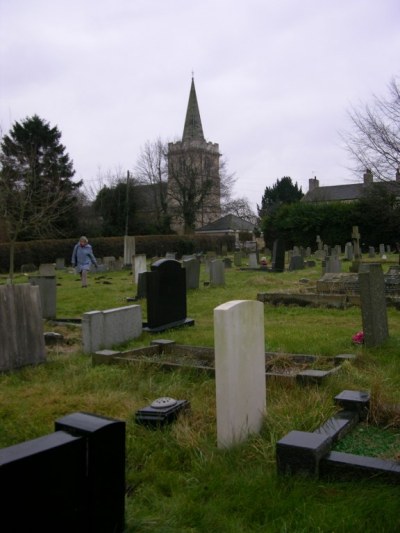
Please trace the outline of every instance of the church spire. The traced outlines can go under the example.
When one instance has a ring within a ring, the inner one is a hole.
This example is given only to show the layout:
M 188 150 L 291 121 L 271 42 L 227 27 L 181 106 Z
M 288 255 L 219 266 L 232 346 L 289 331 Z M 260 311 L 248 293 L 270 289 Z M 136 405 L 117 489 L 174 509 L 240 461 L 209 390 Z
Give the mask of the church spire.
M 197 99 L 194 82 L 194 78 L 192 77 L 191 87 L 190 92 L 186 116 L 182 140 L 182 142 L 191 141 L 205 141 L 202 127 L 199 109 Z

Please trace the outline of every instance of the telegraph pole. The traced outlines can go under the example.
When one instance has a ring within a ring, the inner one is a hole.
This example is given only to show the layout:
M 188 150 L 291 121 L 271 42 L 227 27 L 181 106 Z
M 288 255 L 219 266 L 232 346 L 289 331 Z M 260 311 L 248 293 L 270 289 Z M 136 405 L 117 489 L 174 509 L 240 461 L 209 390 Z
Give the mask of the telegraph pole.
M 125 230 L 125 234 L 127 237 L 128 233 L 128 229 L 129 213 L 129 176 L 130 178 L 129 170 L 127 171 L 126 188 L 126 211 Z

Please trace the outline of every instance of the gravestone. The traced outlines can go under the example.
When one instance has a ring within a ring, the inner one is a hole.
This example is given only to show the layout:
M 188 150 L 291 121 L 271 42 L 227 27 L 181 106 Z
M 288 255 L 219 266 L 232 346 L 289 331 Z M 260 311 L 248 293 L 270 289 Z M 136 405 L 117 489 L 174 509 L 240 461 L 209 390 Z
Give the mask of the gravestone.
M 146 298 L 147 294 L 146 289 L 147 284 L 146 277 L 146 272 L 141 272 L 138 274 L 137 289 L 137 293 L 136 297 L 137 299 L 141 299 Z
M 354 257 L 353 248 L 353 246 L 351 242 L 347 242 L 345 246 L 345 257 L 348 261 L 352 261 Z
M 262 302 L 246 300 L 241 301 L 237 300 L 220 305 L 214 309 L 215 365 L 216 401 L 217 425 L 217 439 L 219 447 L 229 447 L 245 440 L 249 434 L 260 432 L 266 410 L 265 348 L 264 337 L 264 311 Z
M 216 259 L 211 261 L 209 265 L 209 269 L 210 283 L 211 286 L 220 286 L 225 284 L 225 273 L 224 271 L 225 267 L 223 261 L 220 259 Z
M 55 265 L 52 263 L 45 263 L 39 265 L 39 275 L 42 276 L 55 276 L 56 274 L 55 269 Z
M 145 324 L 143 329 L 156 332 L 184 325 L 193 325 L 194 321 L 186 317 L 187 308 L 186 301 L 186 273 L 180 262 L 175 260 L 161 259 L 151 265 L 151 271 L 146 273 L 147 313 L 147 324 Z
M 126 235 L 124 237 L 124 251 L 123 264 L 126 266 L 131 266 L 132 264 L 132 258 L 135 254 L 135 237 Z
M 56 319 L 56 292 L 57 288 L 56 279 L 55 275 L 51 276 L 51 275 L 46 276 L 42 275 L 40 276 L 29 276 L 29 284 L 38 286 L 40 295 L 41 305 L 42 317 L 46 319 Z
M 316 240 L 317 246 L 317 250 L 320 251 L 323 249 L 323 243 L 319 235 L 317 235 Z
M 371 263 L 368 270 L 369 271 L 359 272 L 359 281 L 362 319 L 365 345 L 368 347 L 378 346 L 385 342 L 388 337 L 388 324 L 384 277 L 381 265 Z
M 375 256 L 375 248 L 370 246 L 368 249 L 368 257 L 370 258 L 374 258 Z
M 147 255 L 141 254 L 137 255 L 135 255 L 132 259 L 133 261 L 132 265 L 133 277 L 134 283 L 138 284 L 138 280 L 139 274 L 147 271 L 146 256 Z
M 288 268 L 289 271 L 299 270 L 304 269 L 304 262 L 303 258 L 299 255 L 293 255 L 290 260 L 290 262 Z
M 107 270 L 112 271 L 110 270 L 114 270 L 116 258 L 113 256 L 105 256 L 107 257 L 103 257 L 103 263 L 106 269 Z
M 200 273 L 200 261 L 193 257 L 189 259 L 183 260 L 182 264 L 185 270 L 186 278 L 186 289 L 199 289 Z
M 57 258 L 56 261 L 56 267 L 55 265 L 56 270 L 64 270 L 65 268 L 65 259 L 63 258 Z
M 283 272 L 285 269 L 285 245 L 283 240 L 278 238 L 274 241 L 273 245 L 272 260 L 272 272 Z
M 177 256 L 176 252 L 168 252 L 165 254 L 165 258 L 167 259 L 174 260 L 176 259 L 176 254 Z
M 233 257 L 234 264 L 236 267 L 240 267 L 242 264 L 242 253 L 239 251 L 234 253 L 234 259 Z
M 386 253 L 385 249 L 385 245 L 383 244 L 379 244 L 379 254 L 382 255 Z
M 0 371 L 7 371 L 29 365 L 34 365 L 44 362 L 46 358 L 39 287 L 28 284 L 21 284 L 0 286 Z
M 341 268 L 341 263 L 340 259 L 336 256 L 331 256 L 326 258 L 325 262 L 324 271 L 323 273 L 340 273 L 342 269 Z
M 232 259 L 227 257 L 223 258 L 224 267 L 227 269 L 230 269 L 232 266 Z
M 354 251 L 354 257 L 356 260 L 362 258 L 362 256 L 360 248 L 360 240 L 361 236 L 360 235 L 358 226 L 353 226 L 352 231 L 352 235 Z
M 248 258 L 248 264 L 249 268 L 258 268 L 257 254 L 254 252 L 250 252 Z

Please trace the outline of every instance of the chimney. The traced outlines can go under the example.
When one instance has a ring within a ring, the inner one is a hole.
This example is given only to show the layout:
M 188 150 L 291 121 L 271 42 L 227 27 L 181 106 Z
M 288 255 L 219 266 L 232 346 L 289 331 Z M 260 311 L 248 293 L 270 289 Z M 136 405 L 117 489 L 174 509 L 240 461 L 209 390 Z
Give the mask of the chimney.
M 309 179 L 309 192 L 310 192 L 319 187 L 319 179 L 318 181 L 316 177 Z
M 400 170 L 399 167 L 396 171 L 396 178 L 395 178 L 397 182 L 400 182 Z
M 373 183 L 373 175 L 371 170 L 367 168 L 363 176 L 364 180 L 364 184 L 369 184 Z

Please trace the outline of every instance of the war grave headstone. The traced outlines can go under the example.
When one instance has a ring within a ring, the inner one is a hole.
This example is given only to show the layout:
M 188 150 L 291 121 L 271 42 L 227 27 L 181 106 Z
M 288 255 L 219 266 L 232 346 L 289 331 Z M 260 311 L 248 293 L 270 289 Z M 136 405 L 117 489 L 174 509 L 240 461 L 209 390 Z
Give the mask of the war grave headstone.
M 175 260 L 161 259 L 151 265 L 151 271 L 146 273 L 147 315 L 147 323 L 142 324 L 145 331 L 158 332 L 177 327 L 194 324 L 194 319 L 187 318 L 186 289 L 186 273 L 180 262 Z
M 139 255 L 135 255 L 132 259 L 133 261 L 132 266 L 133 276 L 133 280 L 135 284 L 139 284 L 138 283 L 139 274 L 147 271 L 146 255 L 144 254 L 137 254 Z
M 216 259 L 211 261 L 209 266 L 209 270 L 210 286 L 220 286 L 225 284 L 225 273 L 224 271 L 225 267 L 223 261 L 220 259 Z
M 187 259 L 183 260 L 182 265 L 184 267 L 186 275 L 186 289 L 198 289 L 200 280 L 200 261 L 194 257 Z
M 385 342 L 389 335 L 388 328 L 387 307 L 385 293 L 385 283 L 382 268 L 380 264 L 370 264 L 368 271 L 359 273 L 360 296 L 361 302 L 361 311 L 365 345 L 369 347 L 378 346 Z
M 132 264 L 132 257 L 135 256 L 136 252 L 135 243 L 135 237 L 126 235 L 124 237 L 124 251 L 123 262 L 124 266 L 131 266 Z
M 7 371 L 27 365 L 34 365 L 44 362 L 46 358 L 45 345 L 43 331 L 43 322 L 39 287 L 28 284 L 0 285 L 0 371 Z
M 272 260 L 272 272 L 284 272 L 285 268 L 285 245 L 283 240 L 278 238 L 274 241 L 273 245 Z
M 260 431 L 266 409 L 265 351 L 264 336 L 264 312 L 262 303 L 255 301 L 238 300 L 225 303 L 214 309 L 215 361 L 216 404 L 217 422 L 217 439 L 218 447 L 230 447 L 243 441 L 252 433 L 256 433 Z

